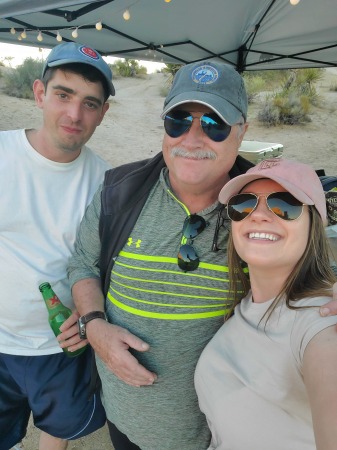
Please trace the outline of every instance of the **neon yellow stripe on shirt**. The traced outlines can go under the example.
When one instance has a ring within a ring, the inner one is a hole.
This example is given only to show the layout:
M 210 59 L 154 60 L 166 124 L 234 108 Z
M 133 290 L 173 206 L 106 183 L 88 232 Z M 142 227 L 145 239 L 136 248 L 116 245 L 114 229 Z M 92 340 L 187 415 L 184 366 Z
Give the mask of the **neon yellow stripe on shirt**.
M 147 261 L 161 263 L 166 263 L 173 264 L 177 265 L 177 258 L 168 257 L 162 256 L 156 256 L 140 254 L 136 254 L 123 251 L 120 251 L 119 256 L 121 256 L 130 259 L 142 261 Z M 200 268 L 222 272 L 228 272 L 228 266 L 223 266 L 200 262 L 199 267 Z
M 156 319 L 167 320 L 191 320 L 207 318 L 223 316 L 228 310 L 224 309 L 219 310 L 215 311 L 198 313 L 179 313 L 175 314 L 154 312 L 146 311 L 134 308 L 124 304 L 120 302 L 112 296 L 109 291 L 107 296 L 110 301 L 116 306 L 121 309 L 131 314 L 144 317 Z
M 154 305 L 162 307 L 193 308 L 203 308 L 203 309 L 207 308 L 222 307 L 225 305 L 225 301 L 223 297 L 218 299 L 215 298 L 214 300 L 220 300 L 220 303 L 210 303 L 200 305 L 186 304 L 175 304 L 177 303 L 172 304 L 168 303 L 158 302 L 143 300 L 133 297 L 126 295 L 114 288 L 110 284 L 110 290 L 120 296 L 134 302 L 139 303 L 145 304 Z M 195 300 L 200 298 L 205 299 L 211 302 L 213 301 L 213 298 L 206 297 L 192 296 L 187 295 L 183 296 L 190 299 L 194 298 Z M 226 302 L 230 302 L 233 301 L 233 298 L 226 298 Z M 176 295 L 179 297 L 184 297 L 180 295 Z M 152 293 L 154 291 L 148 291 Z M 114 285 L 119 283 L 114 283 Z
M 221 278 L 212 276 L 209 276 L 203 275 L 198 272 L 189 272 L 185 273 L 180 269 L 176 271 L 172 270 L 159 270 L 156 268 L 150 269 L 152 268 L 146 268 L 132 265 L 123 263 L 117 260 L 115 264 L 126 268 L 129 269 L 140 271 L 144 271 L 162 273 L 174 274 L 187 277 L 194 277 L 202 279 L 207 279 L 224 282 L 223 281 L 229 282 L 227 278 L 223 278 L 223 274 L 220 274 Z
M 123 275 L 114 271 L 113 270 L 113 275 L 116 277 L 122 278 L 126 280 L 132 281 L 136 281 L 142 283 L 148 283 L 169 286 L 171 285 L 177 287 L 185 287 L 191 289 L 201 289 L 207 291 L 213 291 L 227 293 L 229 292 L 228 289 L 219 289 L 217 286 L 216 288 L 194 284 L 194 285 L 182 283 L 163 281 L 159 280 L 147 279 L 136 277 L 132 277 L 125 275 Z M 218 281 L 225 281 L 222 279 L 218 279 Z M 115 281 L 113 281 L 117 283 L 119 282 Z M 143 289 L 138 289 L 141 290 Z

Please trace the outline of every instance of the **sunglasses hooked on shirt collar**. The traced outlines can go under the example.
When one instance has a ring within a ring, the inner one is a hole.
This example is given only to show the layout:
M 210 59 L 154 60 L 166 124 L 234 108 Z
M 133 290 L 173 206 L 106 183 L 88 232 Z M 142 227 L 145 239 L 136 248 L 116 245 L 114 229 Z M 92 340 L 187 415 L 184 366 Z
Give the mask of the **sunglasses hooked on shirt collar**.
M 210 112 L 205 113 L 199 118 L 195 117 L 189 112 L 181 110 L 173 110 L 166 114 L 164 118 L 164 127 L 167 134 L 172 138 L 177 138 L 188 132 L 192 125 L 194 119 L 199 119 L 204 133 L 212 140 L 216 142 L 222 142 L 229 136 L 232 127 L 222 120 L 216 113 Z
M 203 232 L 208 225 L 206 221 L 203 217 L 196 214 L 193 214 L 186 217 L 183 225 L 182 234 L 181 245 L 178 254 L 178 264 L 179 268 L 185 272 L 192 271 L 196 270 L 199 266 L 200 260 L 193 246 L 193 241 L 199 234 Z
M 274 192 L 269 194 L 241 193 L 233 196 L 229 199 L 226 207 L 229 218 L 233 221 L 237 222 L 245 219 L 255 211 L 259 203 L 261 197 L 265 198 L 267 208 L 278 217 L 286 221 L 290 221 L 298 219 L 302 213 L 304 204 L 298 200 L 291 194 L 288 192 Z

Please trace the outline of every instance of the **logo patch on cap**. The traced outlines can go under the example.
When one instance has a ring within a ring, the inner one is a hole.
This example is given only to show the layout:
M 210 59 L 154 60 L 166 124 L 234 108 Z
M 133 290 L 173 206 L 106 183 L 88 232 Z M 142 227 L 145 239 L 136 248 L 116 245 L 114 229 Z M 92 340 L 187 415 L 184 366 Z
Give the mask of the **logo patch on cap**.
M 99 56 L 95 50 L 89 47 L 83 46 L 79 49 L 81 53 L 82 53 L 86 56 L 90 58 L 95 60 L 99 60 Z
M 280 164 L 282 161 L 279 159 L 265 159 L 267 160 L 263 160 L 258 166 L 255 167 L 258 167 L 258 170 L 269 169 Z
M 219 76 L 218 72 L 213 66 L 207 65 L 203 65 L 198 67 L 193 71 L 191 76 L 193 81 L 198 84 L 211 84 L 215 82 L 218 78 Z

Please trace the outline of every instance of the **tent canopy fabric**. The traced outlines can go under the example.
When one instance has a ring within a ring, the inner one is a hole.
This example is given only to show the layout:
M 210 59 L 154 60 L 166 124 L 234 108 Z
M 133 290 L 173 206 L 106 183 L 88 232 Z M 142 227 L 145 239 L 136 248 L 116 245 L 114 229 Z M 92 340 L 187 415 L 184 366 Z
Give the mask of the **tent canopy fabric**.
M 185 63 L 210 59 L 219 59 L 234 65 L 239 71 L 315 67 L 337 67 L 337 0 L 301 0 L 294 6 L 287 0 L 131 0 L 98 0 L 94 1 L 68 0 L 0 0 L 0 42 L 13 43 L 32 46 L 51 48 L 59 43 L 56 39 L 58 32 L 64 41 L 77 41 L 93 47 L 103 55 L 169 63 Z M 126 9 L 130 15 L 129 21 L 122 17 Z M 102 22 L 102 31 L 96 29 L 96 22 Z M 74 38 L 71 33 L 77 28 L 78 37 Z M 44 41 L 36 40 L 40 31 Z M 24 30 L 27 38 L 20 38 Z

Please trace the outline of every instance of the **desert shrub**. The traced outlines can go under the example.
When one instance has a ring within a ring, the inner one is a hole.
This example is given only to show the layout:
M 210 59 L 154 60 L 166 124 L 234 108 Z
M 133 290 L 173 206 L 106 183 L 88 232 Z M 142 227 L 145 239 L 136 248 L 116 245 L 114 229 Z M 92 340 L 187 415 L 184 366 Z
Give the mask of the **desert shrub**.
M 289 95 L 276 95 L 274 98 L 274 104 L 279 110 L 279 119 L 280 123 L 292 125 L 301 123 L 309 121 L 310 101 L 308 97 L 304 95 L 300 96 L 296 95 L 296 93 L 289 93 Z
M 309 68 L 305 69 L 300 69 L 288 71 L 289 72 L 289 76 L 283 86 L 283 90 L 289 93 L 293 93 L 301 96 L 303 95 L 307 97 L 312 105 L 318 105 L 320 101 L 320 98 L 317 92 L 315 85 L 323 76 L 324 72 L 324 69 L 314 68 Z
M 173 79 L 176 73 L 182 66 L 182 64 L 165 63 L 165 67 L 161 68 L 163 69 L 160 71 L 166 75 L 166 79 L 164 85 L 160 87 L 160 88 L 159 92 L 161 97 L 166 97 L 172 85 Z
M 116 77 L 120 76 L 121 77 L 134 77 L 147 74 L 147 70 L 146 67 L 140 65 L 138 61 L 131 59 L 125 59 L 123 60 L 121 59 L 110 65 L 111 68 L 114 76 Z
M 182 66 L 182 64 L 168 63 L 166 63 L 164 68 L 163 66 L 162 70 L 162 74 L 163 72 L 167 77 L 163 86 L 161 86 L 160 90 L 160 94 L 162 97 L 166 97 L 172 85 L 174 77 L 176 73 Z
M 329 91 L 333 92 L 337 92 L 337 83 L 332 83 L 329 88 Z
M 249 73 L 245 73 L 243 76 L 247 93 L 248 101 L 249 104 L 252 103 L 257 96 L 260 92 L 266 89 L 266 82 L 264 78 L 256 74 Z
M 263 79 L 268 87 L 271 89 L 275 88 L 275 87 L 280 85 L 286 76 L 286 74 L 287 70 L 264 70 L 262 71 L 257 71 L 249 72 L 252 74 L 257 77 L 259 77 Z
M 269 96 L 266 100 L 262 108 L 258 114 L 258 120 L 268 127 L 280 124 L 293 125 L 303 123 L 310 121 L 309 115 L 310 109 L 310 99 L 304 95 L 300 96 L 293 92 L 287 93 L 283 92 Z
M 173 78 L 176 73 L 182 66 L 182 64 L 168 63 L 166 63 L 164 69 L 163 67 L 162 72 L 167 74 L 171 75 L 172 80 Z
M 246 88 L 248 96 L 248 101 L 250 102 L 250 97 L 252 92 L 252 102 L 260 91 L 269 91 L 278 90 L 283 84 L 288 75 L 287 74 L 288 70 L 264 70 L 262 71 L 247 71 L 242 74 L 245 81 Z
M 32 89 L 33 82 L 38 78 L 41 78 L 42 71 L 44 63 L 42 61 L 31 58 L 26 58 L 22 64 L 13 69 L 7 70 L 3 77 L 4 81 L 4 92 L 8 95 L 21 98 L 29 99 L 33 99 L 34 97 Z
M 159 92 L 159 93 L 161 97 L 165 97 L 167 96 L 171 86 L 171 83 L 167 83 L 169 82 L 166 80 L 164 85 L 160 87 Z
M 280 123 L 279 118 L 279 109 L 274 105 L 273 100 L 271 97 L 267 97 L 263 106 L 259 112 L 257 117 L 259 121 L 268 127 L 275 126 Z
M 315 105 L 319 104 L 320 98 L 315 87 L 315 83 L 321 79 L 325 69 L 297 69 L 285 71 L 283 81 L 279 90 L 271 96 L 267 98 L 264 104 L 258 114 L 258 120 L 268 126 L 272 126 L 280 124 L 286 124 L 291 125 L 298 124 L 310 121 L 309 112 L 310 114 L 311 105 Z

